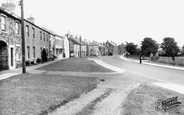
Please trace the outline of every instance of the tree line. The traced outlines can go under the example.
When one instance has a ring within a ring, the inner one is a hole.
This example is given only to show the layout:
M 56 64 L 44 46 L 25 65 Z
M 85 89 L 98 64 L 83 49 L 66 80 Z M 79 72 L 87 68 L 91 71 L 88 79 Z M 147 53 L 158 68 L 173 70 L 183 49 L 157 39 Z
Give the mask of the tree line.
M 179 55 L 184 56 L 184 44 L 181 50 L 180 49 L 177 44 L 177 43 L 174 38 L 170 37 L 166 37 L 164 38 L 162 43 L 160 44 L 159 45 L 156 41 L 149 37 L 145 37 L 141 43 L 141 45 L 139 48 L 138 45 L 133 43 L 134 42 L 126 42 L 125 46 L 122 42 L 122 44 L 118 46 L 119 50 L 120 55 L 121 54 L 126 52 L 127 54 L 132 55 L 148 56 L 152 55 L 153 56 L 158 55 L 163 56 L 167 56 L 172 57 L 172 60 L 175 61 L 175 57 Z M 162 50 L 159 50 L 160 49 Z

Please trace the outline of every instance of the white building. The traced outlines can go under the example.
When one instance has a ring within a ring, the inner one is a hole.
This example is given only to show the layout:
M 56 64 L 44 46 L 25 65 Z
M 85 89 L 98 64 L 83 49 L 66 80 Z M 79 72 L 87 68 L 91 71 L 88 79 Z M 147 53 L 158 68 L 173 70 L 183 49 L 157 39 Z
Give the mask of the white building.
M 70 54 L 69 53 L 69 41 L 67 37 L 68 36 L 64 36 L 63 38 L 64 42 L 64 50 L 65 58 L 69 58 Z
M 57 59 L 62 59 L 63 57 L 64 45 L 64 41 L 62 37 L 57 35 L 55 37 L 55 41 L 56 55 Z

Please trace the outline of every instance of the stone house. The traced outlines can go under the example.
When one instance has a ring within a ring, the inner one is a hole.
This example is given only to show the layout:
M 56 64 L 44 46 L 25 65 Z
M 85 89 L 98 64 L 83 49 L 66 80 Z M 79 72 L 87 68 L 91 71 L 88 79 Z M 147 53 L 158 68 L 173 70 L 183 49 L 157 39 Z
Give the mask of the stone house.
M 0 7 L 0 70 L 11 69 L 13 69 L 22 65 L 22 48 L 21 27 L 21 18 Z M 34 23 L 34 19 L 35 18 L 31 17 L 26 20 L 27 19 L 24 19 L 25 37 L 25 57 L 26 61 L 32 62 L 35 63 L 38 58 L 41 58 L 43 49 L 45 49 L 47 53 L 48 59 L 50 56 L 50 38 L 56 35 L 51 32 L 39 26 Z
M 80 53 L 80 43 L 71 35 L 70 34 L 68 38 L 69 42 L 69 46 L 70 56 L 77 57 L 79 57 Z M 73 53 L 74 55 L 75 56 L 72 55 Z
M 19 17 L 11 14 L 11 13 L 1 8 L 0 9 L 0 70 L 13 69 L 15 68 L 18 63 L 17 62 L 22 59 L 21 52 L 21 21 Z

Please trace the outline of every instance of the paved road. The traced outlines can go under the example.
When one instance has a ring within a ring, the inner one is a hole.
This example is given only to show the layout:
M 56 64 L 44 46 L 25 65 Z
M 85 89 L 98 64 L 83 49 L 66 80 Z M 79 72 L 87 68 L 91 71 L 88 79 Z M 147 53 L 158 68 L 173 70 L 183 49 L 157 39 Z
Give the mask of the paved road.
M 162 82 L 166 82 L 175 84 L 182 85 L 184 86 L 184 71 L 180 70 L 166 68 L 162 67 L 158 67 L 150 65 L 136 63 L 131 61 L 124 60 L 120 58 L 118 57 L 120 56 L 108 56 L 106 57 L 101 57 L 101 59 L 102 61 L 107 63 L 124 69 L 125 71 L 125 75 L 131 77 L 133 79 L 138 81 L 139 82 L 153 82 L 153 80 Z

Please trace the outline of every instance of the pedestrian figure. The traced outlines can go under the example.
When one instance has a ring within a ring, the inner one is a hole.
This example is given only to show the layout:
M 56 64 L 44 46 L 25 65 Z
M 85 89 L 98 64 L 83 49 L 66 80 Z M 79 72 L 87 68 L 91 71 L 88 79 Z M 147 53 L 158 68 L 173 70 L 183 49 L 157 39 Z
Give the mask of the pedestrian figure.
M 140 65 L 142 62 L 142 56 L 140 54 Z

